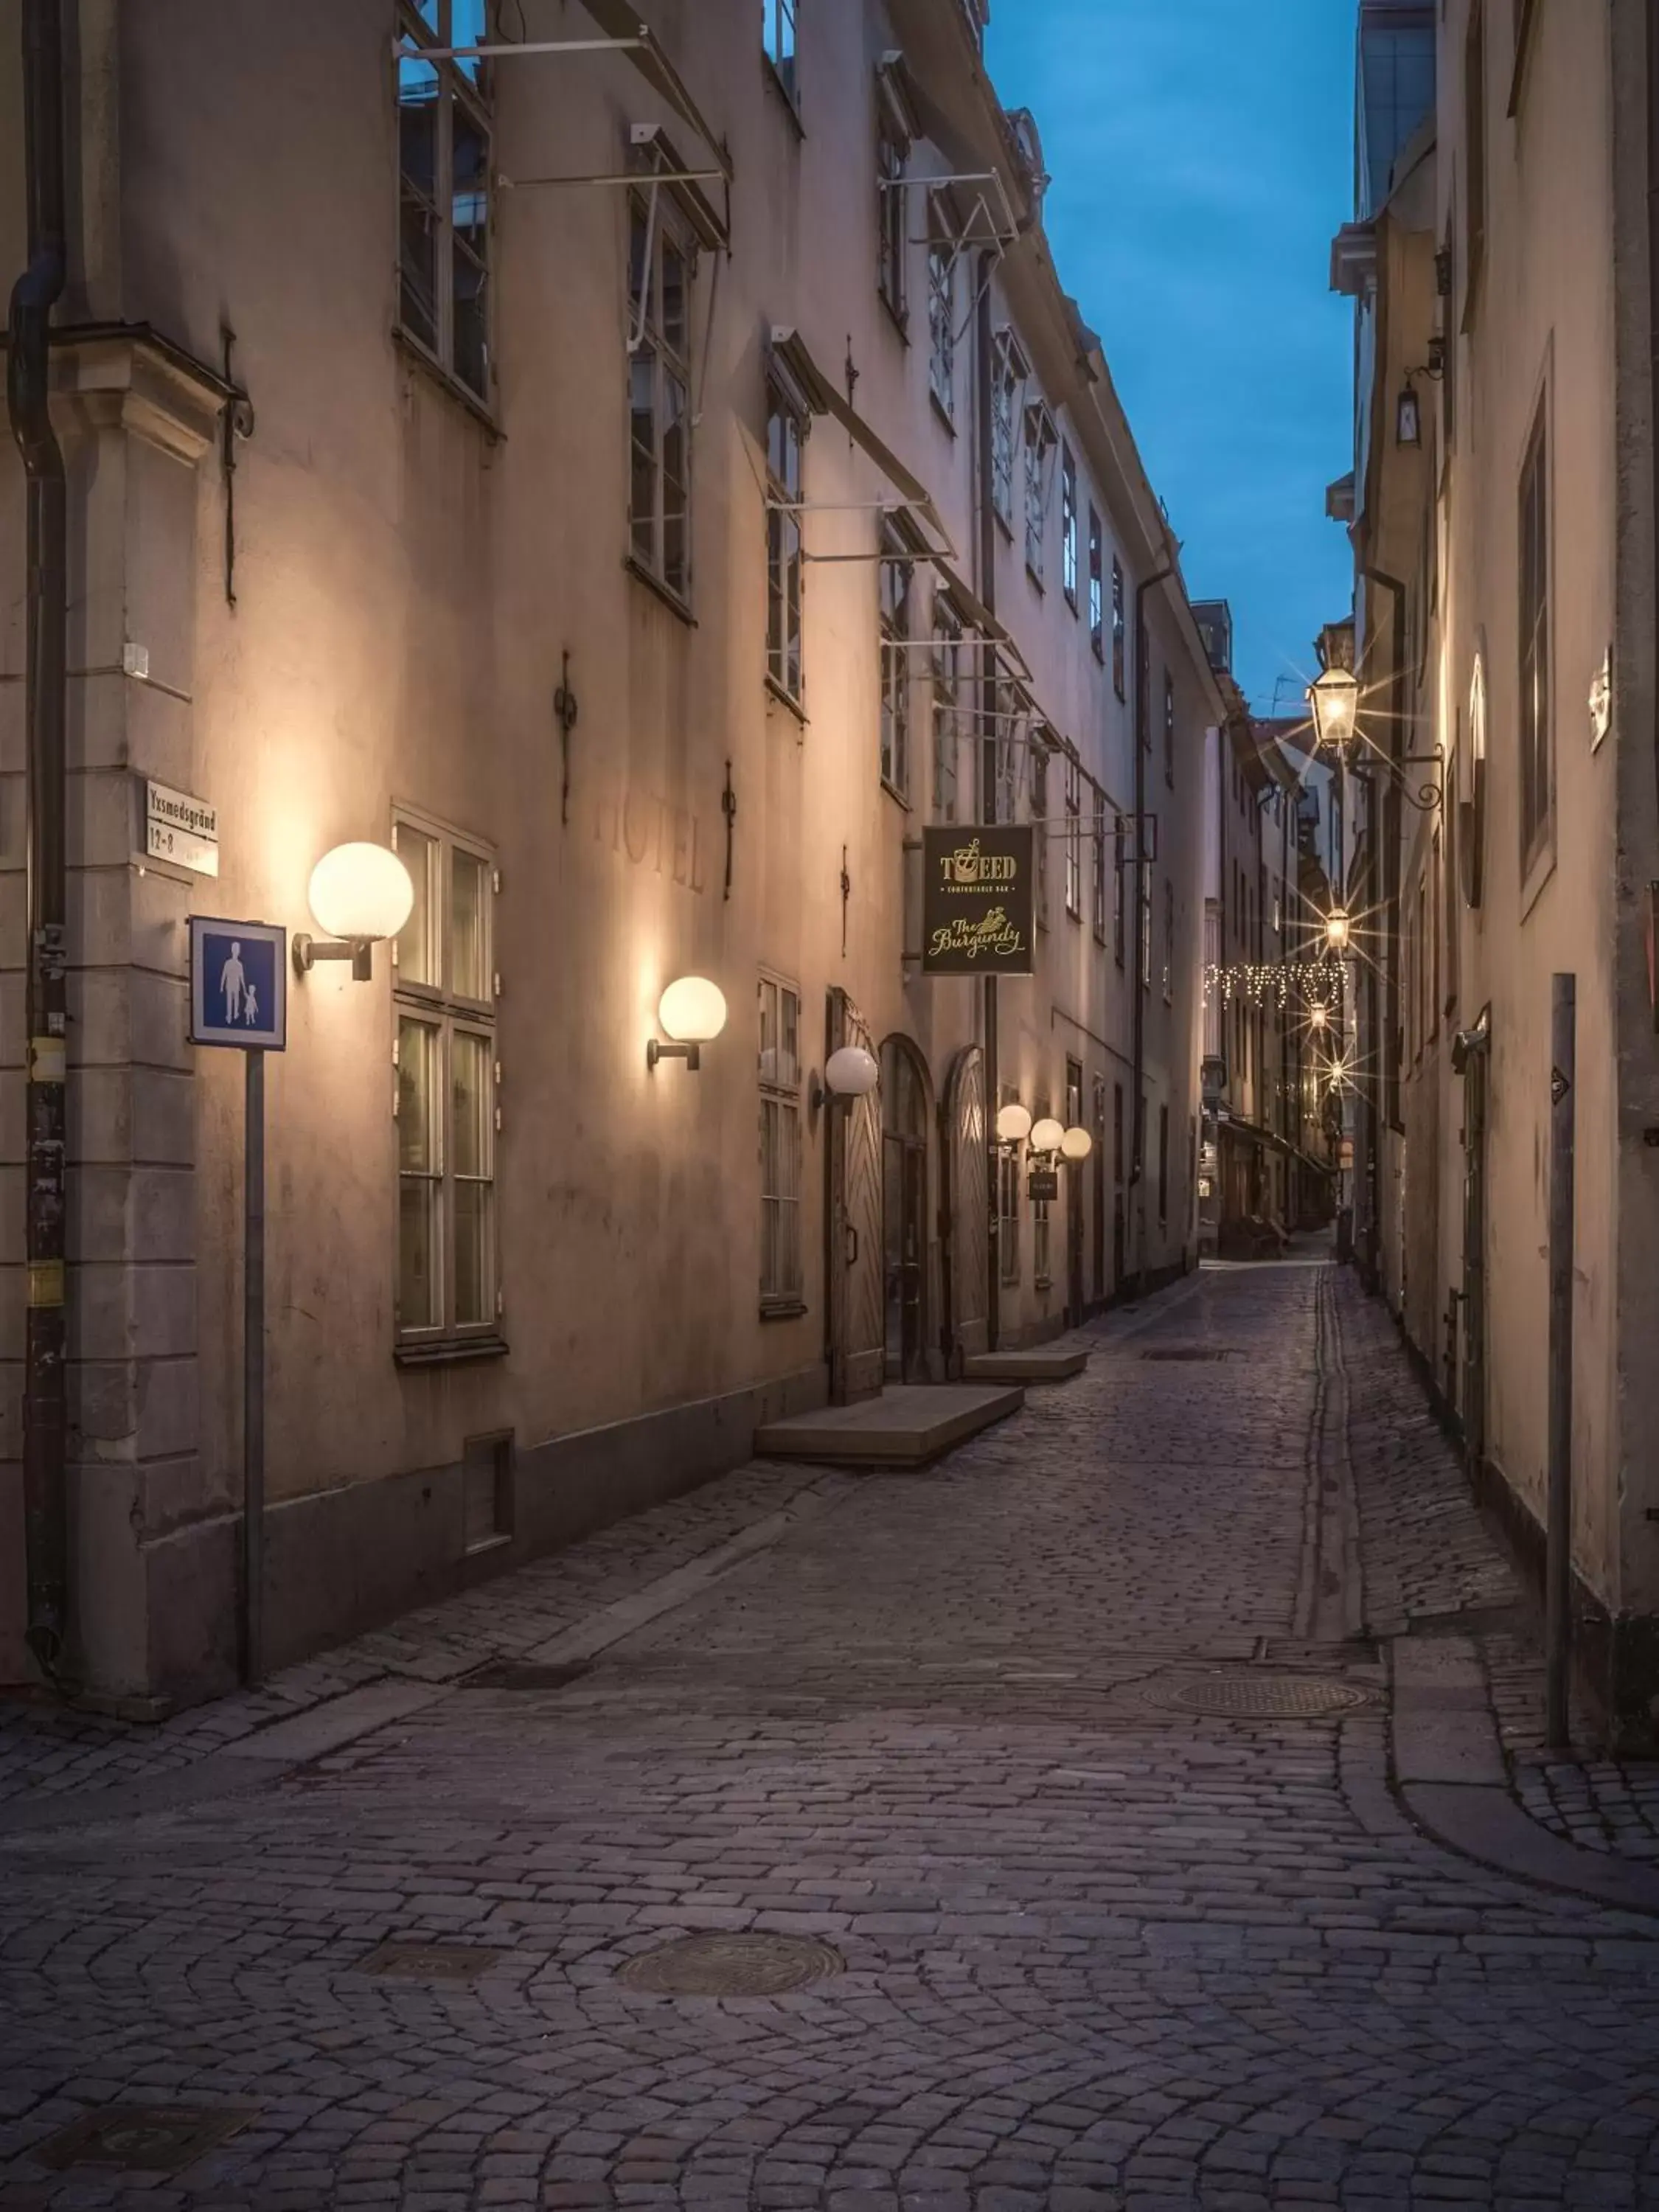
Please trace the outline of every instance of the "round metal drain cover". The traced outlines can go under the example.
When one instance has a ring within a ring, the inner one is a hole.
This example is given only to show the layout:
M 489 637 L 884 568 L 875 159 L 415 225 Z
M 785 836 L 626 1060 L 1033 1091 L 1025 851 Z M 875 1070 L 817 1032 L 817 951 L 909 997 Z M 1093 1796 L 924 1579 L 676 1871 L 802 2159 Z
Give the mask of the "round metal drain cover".
M 841 1971 L 844 1961 L 830 1947 L 815 1940 L 761 1933 L 712 1933 L 690 1936 L 629 1960 L 619 1971 L 618 1978 L 629 1988 L 653 1994 L 707 1996 L 771 1996 L 783 1994 Z
M 1158 1702 L 1179 1711 L 1227 1717 L 1320 1717 L 1371 1704 L 1371 1692 L 1361 1686 L 1330 1679 L 1237 1674 L 1200 1678 L 1163 1688 L 1157 1693 Z

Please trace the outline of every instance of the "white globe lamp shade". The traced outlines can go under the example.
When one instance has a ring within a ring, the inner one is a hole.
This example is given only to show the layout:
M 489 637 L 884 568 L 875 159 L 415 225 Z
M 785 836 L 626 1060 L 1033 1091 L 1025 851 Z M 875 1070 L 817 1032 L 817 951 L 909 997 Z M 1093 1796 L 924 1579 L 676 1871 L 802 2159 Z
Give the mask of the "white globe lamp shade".
M 1012 1102 L 1000 1108 L 997 1117 L 996 1133 L 999 1141 L 1007 1144 L 1022 1143 L 1031 1133 L 1032 1117 L 1029 1110 L 1018 1102 Z
M 858 1046 L 843 1046 L 829 1056 L 824 1071 L 825 1088 L 833 1096 L 850 1098 L 866 1097 L 877 1089 L 879 1080 L 879 1064 L 869 1051 Z
M 325 854 L 313 870 L 308 889 L 309 908 L 320 929 L 330 937 L 344 940 L 376 941 L 395 938 L 408 920 L 416 899 L 413 883 L 401 858 L 387 847 L 365 842 L 343 843 Z
M 686 976 L 674 981 L 665 988 L 659 1004 L 659 1022 L 665 1035 L 674 1042 L 699 1044 L 717 1039 L 726 1026 L 728 1008 L 723 994 L 714 983 L 701 976 Z
M 1032 1151 L 1043 1153 L 1054 1153 L 1061 1149 L 1065 1135 L 1064 1127 L 1054 1118 L 1046 1118 L 1036 1122 L 1030 1132 L 1030 1142 Z
M 1080 1126 L 1073 1126 L 1064 1130 L 1060 1148 L 1062 1155 L 1068 1162 L 1079 1163 L 1089 1158 L 1093 1147 L 1093 1139 L 1089 1131 Z

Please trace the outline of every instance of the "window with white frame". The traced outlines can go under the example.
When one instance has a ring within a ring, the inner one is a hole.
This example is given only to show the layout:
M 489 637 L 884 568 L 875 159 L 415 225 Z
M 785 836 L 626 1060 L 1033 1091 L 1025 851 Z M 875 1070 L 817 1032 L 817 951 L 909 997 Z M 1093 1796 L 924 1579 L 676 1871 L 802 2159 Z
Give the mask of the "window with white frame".
M 994 722 L 992 735 L 994 819 L 1007 824 L 1018 819 L 1019 751 L 1027 728 L 1028 706 L 1013 684 L 1003 678 L 995 686 Z
M 1045 737 L 1034 731 L 1030 748 L 1030 802 L 1032 820 L 1036 825 L 1034 840 L 1036 919 L 1039 927 L 1047 927 L 1049 921 L 1049 895 L 1048 802 L 1048 752 Z
M 933 811 L 936 821 L 951 823 L 958 818 L 959 779 L 959 701 L 965 670 L 962 619 L 947 595 L 941 589 L 934 594 L 932 659 L 933 766 Z
M 430 59 L 421 50 L 441 53 L 483 42 L 487 27 L 483 0 L 402 0 L 398 9 L 398 94 L 399 152 L 399 330 L 477 399 L 488 405 L 492 395 L 490 319 L 491 230 L 491 107 L 488 64 L 477 58 Z
M 909 689 L 910 607 L 915 556 L 902 532 L 890 520 L 884 520 L 881 529 L 881 558 L 878 565 L 881 665 L 880 772 L 883 781 L 902 798 L 908 795 L 910 736 Z
M 1067 915 L 1075 920 L 1081 921 L 1082 860 L 1082 785 L 1080 764 L 1074 759 L 1067 758 L 1065 774 L 1066 844 L 1065 899 Z
M 1104 606 L 1103 532 L 1100 517 L 1091 505 L 1089 515 L 1089 622 L 1091 646 L 1097 659 L 1104 660 Z
M 1121 702 L 1127 696 L 1127 635 L 1125 576 L 1121 562 L 1115 555 L 1111 565 L 1112 672 L 1115 694 Z
M 1107 806 L 1105 792 L 1097 786 L 1094 790 L 1092 830 L 1094 873 L 1093 879 L 1093 933 L 1097 941 L 1104 945 L 1107 936 L 1107 890 L 1108 860 Z
M 1062 562 L 1062 583 L 1065 598 L 1074 613 L 1079 609 L 1079 480 L 1076 459 L 1068 447 L 1063 449 L 1061 465 Z
M 764 52 L 791 106 L 798 106 L 799 95 L 796 38 L 797 0 L 762 0 Z
M 929 379 L 931 393 L 947 417 L 954 421 L 956 394 L 956 328 L 957 248 L 949 226 L 948 212 L 943 202 L 936 198 L 930 201 L 928 261 Z
M 1024 392 L 1030 372 L 1010 330 L 1005 328 L 997 333 L 992 376 L 992 468 L 994 509 L 1000 521 L 1011 531 L 1013 526 L 1016 470 Z
M 879 295 L 902 327 L 908 311 L 908 208 L 907 171 L 911 149 L 911 134 L 887 70 L 878 76 L 877 95 L 878 245 L 878 287 Z
M 799 1025 L 799 995 L 793 986 L 763 975 L 758 985 L 758 1077 L 760 1094 L 761 1237 L 760 1298 L 763 1310 L 799 1310 L 802 1301 L 803 1277 L 800 1223 L 801 1178 Z
M 682 602 L 690 597 L 691 483 L 691 293 L 696 256 L 664 195 L 659 191 L 633 198 L 630 209 L 630 544 L 635 562 Z
M 804 697 L 802 613 L 804 565 L 802 547 L 803 451 L 808 418 L 794 399 L 775 379 L 769 384 L 767 459 L 768 543 L 768 672 L 773 685 L 798 707 Z
M 396 1087 L 399 1180 L 396 1326 L 399 1346 L 409 1348 L 495 1335 L 500 1309 L 495 1176 L 497 1070 L 493 952 L 495 864 L 489 848 L 432 822 L 399 816 L 392 839 L 415 885 L 415 904 L 395 946 Z
M 1026 409 L 1024 457 L 1025 524 L 1025 556 L 1028 572 L 1040 586 L 1045 581 L 1046 530 L 1057 434 L 1052 416 L 1045 404 L 1039 401 Z

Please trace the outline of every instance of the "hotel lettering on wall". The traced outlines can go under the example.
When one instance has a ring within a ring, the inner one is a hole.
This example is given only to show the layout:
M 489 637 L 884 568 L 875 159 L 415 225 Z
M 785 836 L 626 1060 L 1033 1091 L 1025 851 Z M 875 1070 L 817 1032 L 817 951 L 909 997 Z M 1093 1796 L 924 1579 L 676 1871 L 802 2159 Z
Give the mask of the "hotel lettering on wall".
M 1034 973 L 1035 879 L 1033 830 L 1030 824 L 929 827 L 924 830 L 923 974 L 945 975 L 1030 975 Z

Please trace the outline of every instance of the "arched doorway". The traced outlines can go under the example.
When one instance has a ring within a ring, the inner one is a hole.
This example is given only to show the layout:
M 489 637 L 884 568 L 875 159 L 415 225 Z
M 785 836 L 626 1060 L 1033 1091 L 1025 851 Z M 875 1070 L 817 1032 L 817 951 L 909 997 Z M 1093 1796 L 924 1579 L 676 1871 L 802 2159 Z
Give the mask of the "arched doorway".
M 908 1382 L 926 1379 L 926 1323 L 927 1142 L 927 1078 L 921 1058 L 907 1038 L 890 1036 L 882 1048 L 883 1176 L 886 1375 L 890 1379 Z

